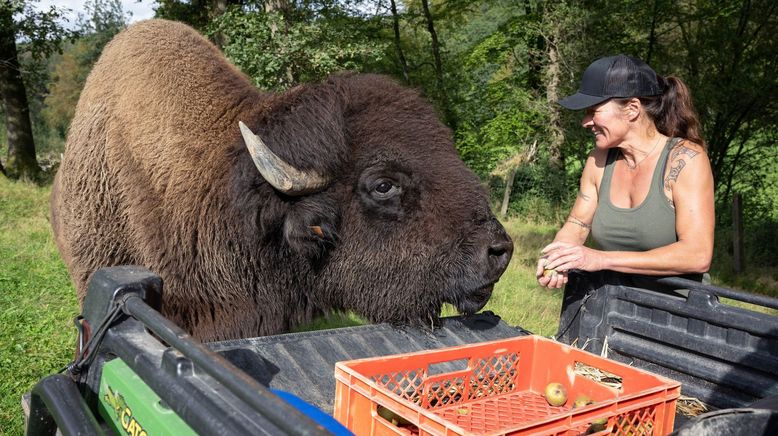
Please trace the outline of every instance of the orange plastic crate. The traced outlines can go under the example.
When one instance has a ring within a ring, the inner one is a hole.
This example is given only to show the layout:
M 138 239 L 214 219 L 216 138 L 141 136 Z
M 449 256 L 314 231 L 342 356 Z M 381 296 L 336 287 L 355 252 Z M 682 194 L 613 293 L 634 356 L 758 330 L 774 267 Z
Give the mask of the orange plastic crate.
M 538 336 L 526 336 L 510 339 L 422 352 L 340 362 L 335 367 L 336 389 L 334 417 L 357 435 L 393 435 L 398 434 L 443 435 L 485 434 L 494 435 L 578 435 L 583 434 L 666 435 L 673 430 L 676 401 L 680 394 L 680 383 Z M 549 406 L 542 394 L 549 382 L 561 382 L 568 391 L 568 402 L 562 407 Z M 573 399 L 582 394 L 589 396 L 595 403 L 584 407 L 572 408 Z M 599 427 L 592 425 L 603 418 L 608 421 Z

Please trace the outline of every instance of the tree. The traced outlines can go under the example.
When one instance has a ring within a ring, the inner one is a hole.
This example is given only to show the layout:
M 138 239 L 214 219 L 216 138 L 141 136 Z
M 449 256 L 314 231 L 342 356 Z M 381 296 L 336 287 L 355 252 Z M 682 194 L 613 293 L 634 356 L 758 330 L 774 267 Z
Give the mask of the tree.
M 408 68 L 408 64 L 403 51 L 401 43 L 400 25 L 399 24 L 400 20 L 395 0 L 390 0 L 390 4 L 392 16 L 392 22 L 394 38 L 394 44 L 402 72 L 402 76 L 405 84 L 410 84 Z
M 270 40 L 283 41 L 289 34 L 291 15 L 290 10 L 291 6 L 288 0 L 266 0 L 264 6 L 264 12 L 269 16 L 268 24 L 270 31 Z M 292 84 L 297 81 L 293 72 L 291 64 L 287 64 L 285 74 L 287 83 Z M 279 24 L 283 25 L 283 30 L 279 34 Z
M 702 124 L 715 179 L 717 195 L 721 201 L 729 198 L 732 178 L 742 172 L 738 169 L 751 167 L 750 159 L 762 159 L 775 154 L 775 145 L 761 141 L 775 128 L 778 121 L 778 74 L 778 62 L 775 57 L 778 47 L 778 3 L 768 0 L 746 0 L 723 2 L 704 0 L 677 2 L 658 0 L 650 2 L 625 2 L 618 0 L 599 0 L 591 6 L 609 14 L 592 14 L 587 26 L 588 36 L 597 42 L 598 52 L 591 58 L 621 52 L 652 60 L 651 65 L 659 74 L 680 76 L 689 86 Z
M 251 2 L 246 0 L 192 0 L 188 1 L 176 0 L 156 0 L 157 6 L 154 10 L 156 18 L 161 18 L 184 22 L 204 33 L 210 24 L 226 11 L 231 5 L 242 6 Z M 225 42 L 224 36 L 218 32 L 212 32 L 210 35 L 212 41 L 222 48 Z
M 32 55 L 40 57 L 46 56 L 58 48 L 62 37 L 68 33 L 56 22 L 61 18 L 61 12 L 53 7 L 48 12 L 35 12 L 29 4 L 19 0 L 5 0 L 0 3 L 0 88 L 5 116 L 8 146 L 8 159 L 6 163 L 6 174 L 13 178 L 36 180 L 40 172 L 36 156 L 26 87 L 22 78 L 17 40 L 27 41 L 26 47 Z M 18 21 L 14 20 L 16 15 L 20 17 Z
M 421 0 L 422 9 L 431 41 L 431 50 L 433 55 L 435 76 L 439 95 L 441 99 L 446 120 L 448 125 L 454 129 L 456 128 L 456 119 L 451 109 L 447 91 L 444 81 L 443 67 L 442 65 L 440 45 L 435 27 L 435 21 L 430 9 L 428 0 Z
M 387 46 L 386 42 L 372 38 L 370 23 L 359 16 L 355 16 L 335 2 L 313 3 L 300 5 L 273 0 L 269 13 L 262 9 L 234 6 L 230 7 L 208 27 L 208 34 L 222 33 L 226 41 L 223 48 L 225 55 L 245 73 L 250 76 L 259 88 L 269 90 L 283 90 L 300 83 L 320 80 L 329 74 L 344 70 L 362 71 L 366 64 L 373 63 L 381 58 Z
M 74 113 L 82 89 L 93 65 L 97 60 L 103 48 L 110 40 L 116 34 L 126 26 L 128 19 L 119 0 L 95 0 L 84 3 L 88 16 L 82 16 L 78 25 L 80 36 L 75 42 L 66 46 L 61 57 L 54 67 L 48 92 L 44 100 L 43 117 L 49 127 L 55 130 L 58 135 L 64 139 L 66 132 Z
M 4 107 L 8 146 L 7 174 L 14 178 L 20 178 L 33 180 L 37 179 L 40 169 L 36 159 L 35 149 L 29 112 L 29 105 L 18 59 L 18 52 L 16 46 L 16 36 L 13 16 L 16 11 L 10 4 L 4 2 L 0 7 L 0 91 Z
M 774 130 L 778 115 L 778 105 L 775 98 L 778 94 L 778 61 L 774 58 L 778 48 L 778 4 L 771 1 L 752 1 L 730 2 L 725 9 L 713 2 L 697 1 L 678 11 L 677 22 L 683 49 L 681 59 L 669 52 L 668 58 L 682 62 L 688 66 L 683 72 L 695 92 L 696 101 L 703 123 L 718 192 L 720 192 L 731 184 L 731 177 L 737 173 L 737 166 L 743 163 L 750 140 L 765 129 Z

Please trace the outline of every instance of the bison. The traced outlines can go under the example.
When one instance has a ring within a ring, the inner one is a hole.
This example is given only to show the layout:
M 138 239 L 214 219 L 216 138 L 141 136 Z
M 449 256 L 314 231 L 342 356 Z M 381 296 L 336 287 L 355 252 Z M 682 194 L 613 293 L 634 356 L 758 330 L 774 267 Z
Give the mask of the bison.
M 513 253 L 512 241 L 490 210 L 487 195 L 478 178 L 459 160 L 450 133 L 420 94 L 382 75 L 341 73 L 318 83 L 298 86 L 282 93 L 261 93 L 208 40 L 182 23 L 154 19 L 130 26 L 107 45 L 87 80 L 70 127 L 64 156 L 52 190 L 51 206 L 54 235 L 82 303 L 90 275 L 100 267 L 124 264 L 144 265 L 164 279 L 162 313 L 197 338 L 209 341 L 286 332 L 322 313 L 349 309 L 374 322 L 435 325 L 443 303 L 451 303 L 462 313 L 473 313 L 484 307 Z

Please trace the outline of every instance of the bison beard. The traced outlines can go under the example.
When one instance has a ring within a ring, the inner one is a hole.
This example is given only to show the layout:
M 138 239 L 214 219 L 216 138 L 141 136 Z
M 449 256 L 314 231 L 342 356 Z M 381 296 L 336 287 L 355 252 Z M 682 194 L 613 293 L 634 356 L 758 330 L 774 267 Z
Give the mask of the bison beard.
M 512 241 L 491 213 L 479 180 L 458 158 L 448 129 L 439 122 L 433 109 L 417 93 L 379 75 L 340 74 L 318 84 L 302 85 L 280 94 L 262 94 L 205 39 L 183 24 L 154 19 L 131 26 L 108 44 L 86 82 L 70 129 L 65 154 L 52 191 L 52 223 L 58 246 L 82 301 L 90 275 L 101 266 L 140 263 L 164 278 L 163 314 L 203 341 L 280 333 L 331 310 L 352 310 L 376 322 L 435 324 L 443 302 L 453 303 L 464 314 L 482 309 L 512 256 Z

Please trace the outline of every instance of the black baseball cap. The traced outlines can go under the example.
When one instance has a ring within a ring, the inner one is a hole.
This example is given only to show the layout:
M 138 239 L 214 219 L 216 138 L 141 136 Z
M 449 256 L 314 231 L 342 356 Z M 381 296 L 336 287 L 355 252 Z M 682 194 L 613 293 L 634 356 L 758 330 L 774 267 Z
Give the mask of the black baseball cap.
M 653 69 L 643 61 L 627 55 L 620 54 L 598 59 L 588 66 L 583 75 L 579 89 L 577 93 L 562 99 L 557 102 L 567 109 L 576 110 L 587 108 L 605 101 L 611 98 L 626 98 L 660 95 L 664 91 L 658 82 L 657 75 Z

